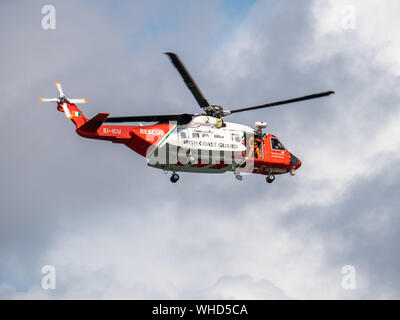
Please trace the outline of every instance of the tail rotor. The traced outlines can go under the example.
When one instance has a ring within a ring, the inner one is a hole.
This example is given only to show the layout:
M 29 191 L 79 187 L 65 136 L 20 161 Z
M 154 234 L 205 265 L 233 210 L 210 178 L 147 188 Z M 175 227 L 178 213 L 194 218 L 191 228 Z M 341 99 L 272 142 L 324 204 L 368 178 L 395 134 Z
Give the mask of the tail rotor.
M 61 104 L 66 117 L 69 119 L 72 119 L 72 115 L 68 107 L 68 103 L 73 104 L 87 103 L 87 99 L 86 98 L 80 99 L 82 98 L 72 99 L 67 99 L 65 95 L 62 88 L 61 83 L 57 81 L 56 84 L 57 89 L 59 93 L 59 97 L 57 98 L 40 98 L 40 102 L 57 102 L 60 106 Z

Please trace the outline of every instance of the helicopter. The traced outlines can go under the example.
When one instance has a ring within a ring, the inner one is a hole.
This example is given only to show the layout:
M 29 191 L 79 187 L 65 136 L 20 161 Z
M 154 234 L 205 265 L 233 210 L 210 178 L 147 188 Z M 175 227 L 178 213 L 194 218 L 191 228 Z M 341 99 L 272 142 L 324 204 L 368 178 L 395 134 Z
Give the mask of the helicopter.
M 56 102 L 58 111 L 63 112 L 75 125 L 77 134 L 85 138 L 108 141 L 125 145 L 146 159 L 149 166 L 172 173 L 170 181 L 175 184 L 179 179 L 178 172 L 209 173 L 218 173 L 233 172 L 237 180 L 242 180 L 245 174 L 258 174 L 266 176 L 266 182 L 271 183 L 275 180 L 275 176 L 288 173 L 293 176 L 301 165 L 300 159 L 286 149 L 282 142 L 274 134 L 263 132 L 267 125 L 263 122 L 257 121 L 254 128 L 241 124 L 228 122 L 223 119 L 231 114 L 288 104 L 328 96 L 336 92 L 330 91 L 254 106 L 228 110 L 219 105 L 210 104 L 205 97 L 192 77 L 176 54 L 172 52 L 165 52 L 175 67 L 202 110 L 198 113 L 187 113 L 160 115 L 150 115 L 109 117 L 110 113 L 99 113 L 91 119 L 86 118 L 76 104 L 87 103 L 87 99 L 66 98 L 60 82 L 56 82 L 59 98 L 41 98 L 40 102 Z M 138 125 L 123 125 L 114 123 L 138 122 Z M 143 126 L 143 122 L 154 123 Z

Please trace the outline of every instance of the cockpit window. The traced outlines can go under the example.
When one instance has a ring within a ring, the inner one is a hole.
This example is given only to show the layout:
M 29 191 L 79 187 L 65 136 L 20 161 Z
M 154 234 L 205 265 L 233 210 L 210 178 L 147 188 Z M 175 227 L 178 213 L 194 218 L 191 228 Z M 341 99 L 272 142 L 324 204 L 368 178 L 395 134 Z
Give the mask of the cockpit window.
M 271 146 L 273 150 L 279 150 L 284 151 L 285 149 L 278 139 L 274 138 L 271 138 Z

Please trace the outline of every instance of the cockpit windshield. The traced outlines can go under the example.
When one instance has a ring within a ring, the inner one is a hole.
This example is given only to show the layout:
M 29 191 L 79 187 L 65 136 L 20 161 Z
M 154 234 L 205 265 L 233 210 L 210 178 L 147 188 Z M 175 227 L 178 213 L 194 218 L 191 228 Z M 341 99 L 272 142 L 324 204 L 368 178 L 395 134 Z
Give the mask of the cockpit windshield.
M 271 148 L 274 150 L 279 150 L 284 151 L 285 149 L 285 148 L 277 138 L 271 138 Z

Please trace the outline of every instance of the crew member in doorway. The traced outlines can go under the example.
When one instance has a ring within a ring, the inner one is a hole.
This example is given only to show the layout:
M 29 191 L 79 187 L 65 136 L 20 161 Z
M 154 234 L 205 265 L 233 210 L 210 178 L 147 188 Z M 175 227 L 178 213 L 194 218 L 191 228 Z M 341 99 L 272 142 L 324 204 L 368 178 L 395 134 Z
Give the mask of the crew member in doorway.
M 254 137 L 254 144 L 255 154 L 256 158 L 261 158 L 261 152 L 262 142 L 262 138 L 261 136 L 256 134 Z
M 261 158 L 262 139 L 262 137 L 256 134 L 255 133 L 254 137 L 250 137 L 249 140 L 249 150 L 248 157 Z

